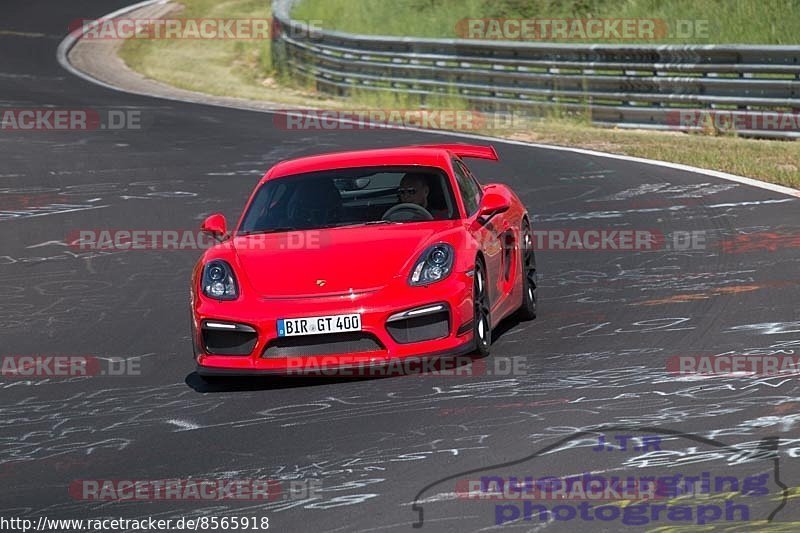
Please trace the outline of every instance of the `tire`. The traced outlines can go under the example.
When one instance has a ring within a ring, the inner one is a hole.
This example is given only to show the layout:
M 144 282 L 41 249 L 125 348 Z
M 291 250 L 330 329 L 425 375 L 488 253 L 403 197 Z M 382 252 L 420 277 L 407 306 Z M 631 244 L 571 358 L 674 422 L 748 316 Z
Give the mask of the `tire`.
M 474 309 L 473 328 L 473 337 L 475 340 L 475 350 L 482 357 L 488 356 L 490 352 L 491 340 L 491 313 L 489 301 L 487 293 L 486 274 L 486 270 L 482 261 L 478 260 L 475 265 L 474 273 L 473 292 Z
M 526 321 L 535 319 L 537 315 L 537 276 L 535 256 L 530 225 L 526 220 L 523 224 L 520 235 L 522 244 L 520 249 L 523 297 L 522 303 L 518 311 L 519 318 Z

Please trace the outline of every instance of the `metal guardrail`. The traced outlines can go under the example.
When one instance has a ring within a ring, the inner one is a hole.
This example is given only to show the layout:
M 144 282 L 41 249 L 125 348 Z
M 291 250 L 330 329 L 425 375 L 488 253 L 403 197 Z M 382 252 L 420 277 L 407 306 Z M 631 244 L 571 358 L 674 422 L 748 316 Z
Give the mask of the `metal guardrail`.
M 681 130 L 704 129 L 702 124 L 693 122 L 709 115 L 738 122 L 737 132 L 744 136 L 800 138 L 800 46 L 698 45 L 609 45 L 563 44 L 372 36 L 324 30 L 311 31 L 305 23 L 291 19 L 291 9 L 299 0 L 273 0 L 273 16 L 279 29 L 273 36 L 273 65 L 314 83 L 319 91 L 345 96 L 355 89 L 362 91 L 406 92 L 422 96 L 457 97 L 479 110 L 528 110 L 535 114 L 556 108 L 571 112 L 588 113 L 594 123 L 603 126 Z

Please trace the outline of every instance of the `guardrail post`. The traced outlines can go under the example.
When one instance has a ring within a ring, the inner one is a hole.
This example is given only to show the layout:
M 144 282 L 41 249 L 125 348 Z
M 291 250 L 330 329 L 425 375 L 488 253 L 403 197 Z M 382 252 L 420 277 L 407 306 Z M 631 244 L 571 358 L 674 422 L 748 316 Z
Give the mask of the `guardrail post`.
M 286 48 L 286 44 L 282 37 L 285 30 L 280 20 L 275 14 L 278 8 L 277 4 L 280 0 L 271 0 L 272 23 L 271 24 L 272 31 L 270 36 L 271 40 L 271 56 L 273 68 L 278 75 L 285 74 L 288 66 Z

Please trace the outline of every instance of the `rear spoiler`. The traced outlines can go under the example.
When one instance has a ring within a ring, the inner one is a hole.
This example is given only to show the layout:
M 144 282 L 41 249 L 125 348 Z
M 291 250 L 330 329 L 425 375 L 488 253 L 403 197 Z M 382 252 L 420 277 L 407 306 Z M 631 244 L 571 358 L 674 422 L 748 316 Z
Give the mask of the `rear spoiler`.
M 430 145 L 421 145 L 418 147 L 441 149 L 449 151 L 461 158 L 469 158 L 486 159 L 495 161 L 499 160 L 498 154 L 493 146 L 487 146 L 464 144 L 434 144 Z

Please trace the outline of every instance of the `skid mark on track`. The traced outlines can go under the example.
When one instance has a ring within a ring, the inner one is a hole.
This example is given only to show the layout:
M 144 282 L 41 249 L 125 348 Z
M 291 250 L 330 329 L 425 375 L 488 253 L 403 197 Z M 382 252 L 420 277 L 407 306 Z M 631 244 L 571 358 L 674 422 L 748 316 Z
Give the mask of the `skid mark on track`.
M 745 234 L 726 239 L 720 242 L 720 248 L 723 253 L 743 253 L 761 251 L 775 252 L 786 249 L 795 249 L 800 248 L 800 233 L 796 232 L 786 232 L 765 231 Z
M 677 295 L 656 299 L 652 299 L 631 304 L 637 306 L 653 306 L 678 303 L 688 303 L 698 301 L 707 300 L 718 296 L 729 295 L 737 295 L 748 292 L 771 288 L 778 288 L 782 287 L 793 286 L 794 284 L 790 282 L 779 282 L 777 283 L 767 283 L 731 286 L 718 288 L 707 292 L 699 293 L 675 294 Z

